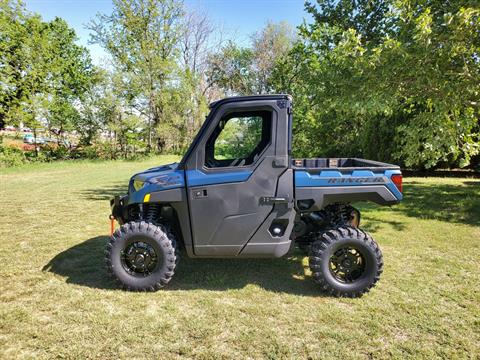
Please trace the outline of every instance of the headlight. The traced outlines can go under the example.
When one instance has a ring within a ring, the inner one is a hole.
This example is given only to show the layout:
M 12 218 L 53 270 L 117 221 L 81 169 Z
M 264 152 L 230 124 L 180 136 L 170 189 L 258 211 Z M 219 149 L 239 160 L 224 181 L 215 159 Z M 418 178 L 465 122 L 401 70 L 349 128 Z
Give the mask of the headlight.
M 135 190 L 136 191 L 140 190 L 144 185 L 145 183 L 145 181 L 135 179 L 133 183 L 133 186 Z

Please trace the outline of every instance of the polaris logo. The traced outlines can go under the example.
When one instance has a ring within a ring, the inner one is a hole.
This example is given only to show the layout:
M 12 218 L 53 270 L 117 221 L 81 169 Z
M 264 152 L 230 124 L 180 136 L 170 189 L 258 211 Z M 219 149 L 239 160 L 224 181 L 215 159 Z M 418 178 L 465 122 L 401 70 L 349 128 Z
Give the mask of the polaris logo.
M 351 177 L 333 178 L 329 178 L 328 181 L 329 184 L 348 184 L 355 183 L 360 184 L 385 183 L 385 178 L 380 176 L 381 177 Z
M 181 185 L 181 178 L 177 175 L 162 175 L 148 180 L 149 182 L 163 187 L 168 186 L 172 186 Z

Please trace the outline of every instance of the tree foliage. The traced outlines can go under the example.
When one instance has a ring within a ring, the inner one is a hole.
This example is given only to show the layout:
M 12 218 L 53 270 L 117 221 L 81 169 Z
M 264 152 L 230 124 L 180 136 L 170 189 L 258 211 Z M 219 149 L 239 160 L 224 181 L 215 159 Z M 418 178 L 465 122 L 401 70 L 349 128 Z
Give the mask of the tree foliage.
M 246 95 L 267 93 L 272 92 L 274 88 L 271 79 L 272 72 L 276 65 L 277 61 L 283 57 L 286 57 L 293 44 L 295 39 L 295 35 L 291 26 L 287 22 L 273 23 L 269 22 L 263 29 L 252 35 L 252 48 L 243 48 L 231 41 L 218 52 L 211 55 L 208 75 L 211 82 L 216 84 L 228 94 Z
M 308 0 L 304 7 L 314 21 L 301 25 L 296 31 L 286 22 L 268 23 L 252 35 L 250 46 L 241 46 L 232 40 L 226 41 L 221 31 L 204 14 L 189 12 L 180 0 L 114 0 L 111 14 L 98 14 L 88 25 L 92 33 L 91 41 L 102 46 L 109 55 L 109 63 L 103 68 L 93 66 L 88 51 L 77 44 L 75 32 L 59 17 L 46 23 L 39 15 L 28 12 L 21 0 L 0 0 L 0 126 L 22 123 L 36 132 L 41 128 L 59 140 L 68 134 L 78 140 L 78 156 L 126 157 L 141 151 L 182 152 L 190 143 L 208 113 L 208 102 L 229 95 L 246 95 L 266 93 L 288 93 L 294 96 L 294 156 L 356 156 L 397 163 L 412 168 L 480 166 L 480 8 L 478 1 L 402 0 Z M 235 136 L 241 132 L 232 125 L 232 143 L 246 145 L 246 138 Z
M 208 45 L 214 28 L 203 15 L 185 12 L 181 2 L 174 0 L 141 0 L 135 1 L 115 0 L 112 14 L 100 14 L 88 25 L 93 32 L 92 41 L 103 46 L 112 57 L 115 73 L 120 74 L 119 78 L 122 83 L 123 110 L 131 116 L 136 115 L 146 120 L 146 127 L 139 123 L 140 130 L 146 130 L 147 148 L 154 148 L 160 151 L 169 151 L 180 152 L 186 148 L 200 126 L 207 110 L 206 99 L 209 86 L 204 76 Z
M 245 159 L 254 151 L 256 146 L 261 142 L 262 136 L 262 132 L 263 118 L 256 116 L 249 117 L 233 118 L 225 123 L 217 139 L 216 138 L 214 153 L 215 159 Z
M 296 152 L 307 157 L 320 154 L 367 156 L 381 160 L 398 161 L 410 167 L 429 168 L 441 165 L 466 167 L 479 153 L 479 95 L 480 11 L 478 3 L 466 1 L 448 2 L 430 0 L 426 1 L 341 1 L 319 0 L 317 6 L 307 3 L 307 9 L 313 16 L 316 22 L 300 27 L 301 39 L 284 62 L 277 67 L 274 75 L 278 90 L 292 92 L 296 101 L 296 133 L 300 135 L 295 140 Z
M 90 87 L 94 72 L 88 51 L 75 43 L 77 37 L 64 20 L 58 18 L 46 23 L 37 15 L 28 13 L 21 1 L 10 1 L 2 0 L 0 4 L 0 54 L 0 74 L 1 78 L 0 97 L 0 117 L 5 121 L 15 124 L 22 122 L 35 130 L 42 125 L 55 130 L 59 137 L 66 130 L 72 130 L 78 118 L 78 113 L 75 105 Z
M 117 71 L 125 74 L 124 78 L 128 85 L 128 95 L 130 99 L 130 104 L 140 113 L 148 118 L 148 148 L 152 146 L 152 129 L 159 124 L 165 106 L 163 94 L 170 81 L 175 81 L 176 59 L 180 34 L 181 21 L 183 12 L 182 7 L 176 0 L 141 0 L 137 1 L 119 0 L 113 0 L 113 14 L 98 14 L 96 19 L 89 24 L 89 28 L 93 31 L 92 42 L 100 44 L 110 53 Z

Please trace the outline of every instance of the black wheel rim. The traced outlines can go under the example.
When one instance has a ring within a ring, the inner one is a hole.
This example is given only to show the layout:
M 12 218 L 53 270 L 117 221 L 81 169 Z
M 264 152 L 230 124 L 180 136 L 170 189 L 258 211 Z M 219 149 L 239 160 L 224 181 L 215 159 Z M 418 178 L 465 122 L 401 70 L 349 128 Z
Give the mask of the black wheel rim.
M 365 256 L 357 248 L 350 246 L 345 246 L 336 250 L 334 254 L 330 257 L 329 266 L 330 271 L 337 280 L 343 283 L 353 283 L 362 277 L 365 272 L 366 266 Z
M 159 258 L 154 248 L 146 242 L 141 241 L 137 241 L 127 245 L 121 254 L 121 259 L 122 265 L 126 272 L 133 276 L 142 277 L 146 277 L 155 271 L 159 263 Z

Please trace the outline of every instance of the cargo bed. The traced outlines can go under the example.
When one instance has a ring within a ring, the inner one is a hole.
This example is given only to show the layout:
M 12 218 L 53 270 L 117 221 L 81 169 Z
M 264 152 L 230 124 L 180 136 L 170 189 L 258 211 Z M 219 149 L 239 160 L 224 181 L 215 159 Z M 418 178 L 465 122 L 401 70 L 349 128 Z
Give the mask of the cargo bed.
M 336 203 L 343 203 L 363 201 L 371 201 L 383 205 L 390 205 L 395 204 L 402 200 L 401 185 L 401 171 L 399 166 L 370 160 L 355 158 L 317 158 L 315 159 L 294 159 L 291 166 L 294 170 L 295 194 L 297 201 L 297 208 L 301 211 L 317 211 L 329 204 Z

